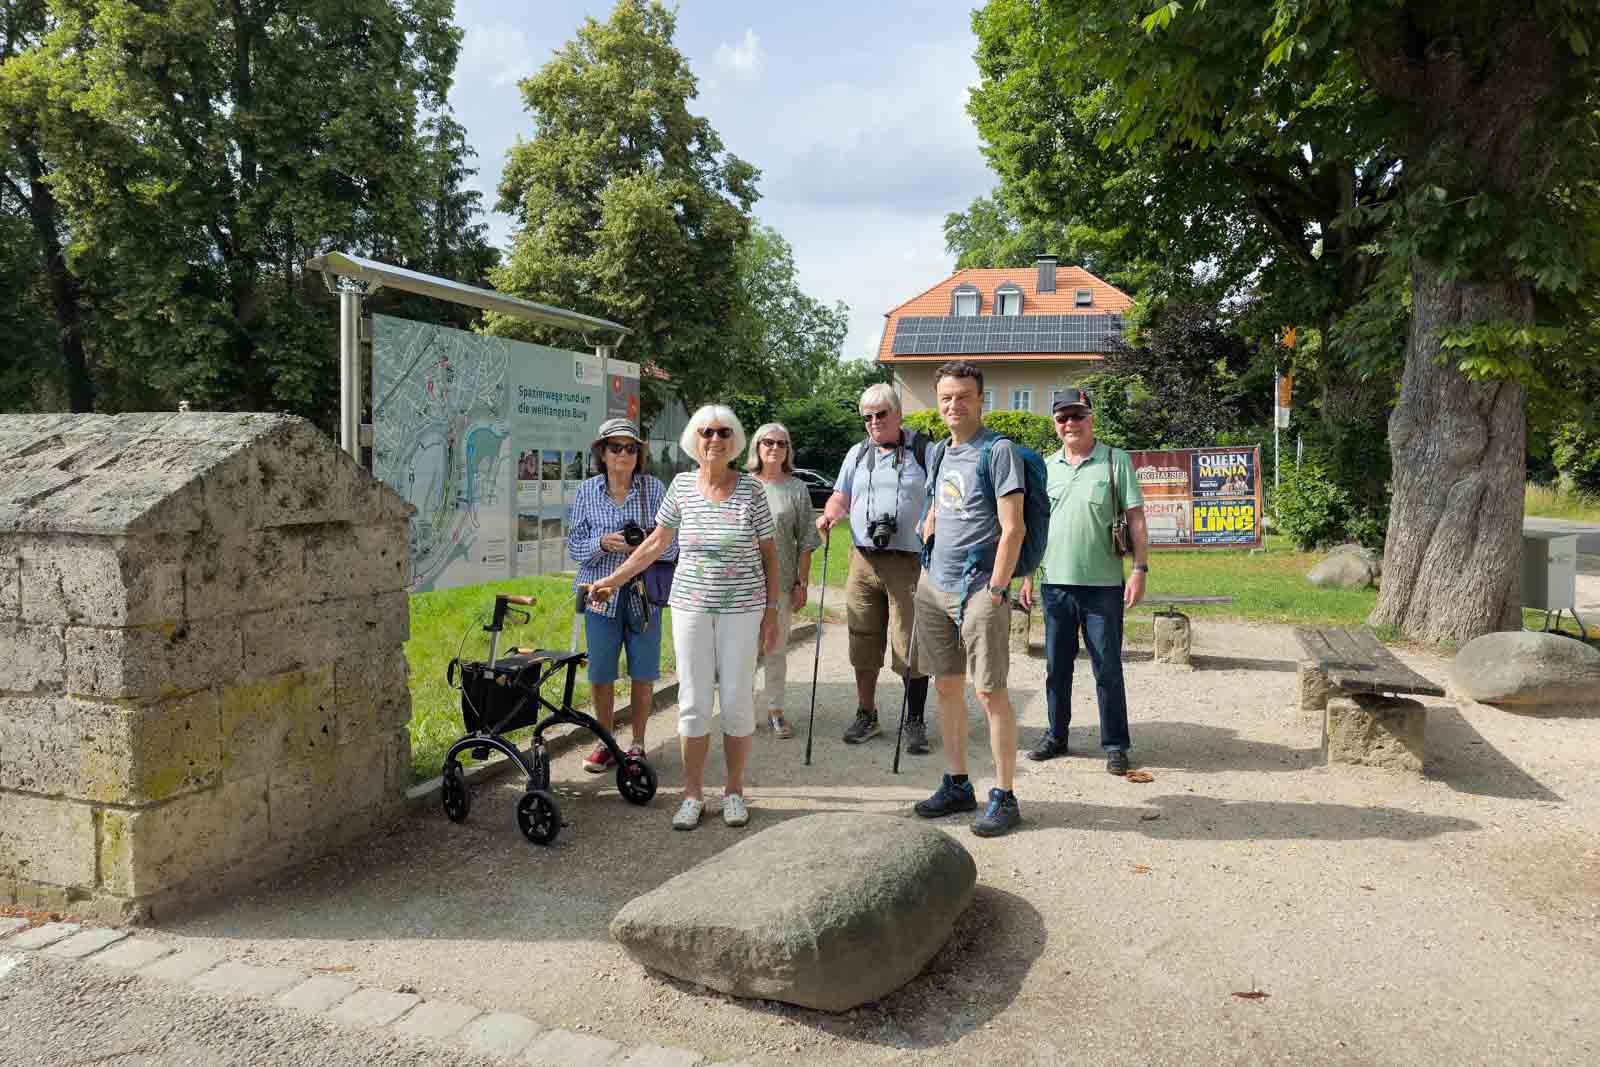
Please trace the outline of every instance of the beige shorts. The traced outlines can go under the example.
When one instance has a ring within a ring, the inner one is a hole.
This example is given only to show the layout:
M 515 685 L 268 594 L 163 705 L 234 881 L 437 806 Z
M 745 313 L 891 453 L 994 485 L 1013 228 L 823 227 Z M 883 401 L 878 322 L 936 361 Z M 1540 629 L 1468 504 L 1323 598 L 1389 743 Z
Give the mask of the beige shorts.
M 980 586 L 967 600 L 961 624 L 957 627 L 955 620 L 959 594 L 947 593 L 940 589 L 923 573 L 917 586 L 915 598 L 916 624 L 916 668 L 935 676 L 967 674 L 977 692 L 988 693 L 1007 688 L 1010 645 L 1010 601 L 996 603 L 985 587 Z
M 854 669 L 877 671 L 883 666 L 886 650 L 892 649 L 891 665 L 895 673 L 905 677 L 909 655 L 911 621 L 914 610 L 914 592 L 921 572 L 919 556 L 909 553 L 866 553 L 852 547 L 846 590 L 846 604 L 850 662 Z

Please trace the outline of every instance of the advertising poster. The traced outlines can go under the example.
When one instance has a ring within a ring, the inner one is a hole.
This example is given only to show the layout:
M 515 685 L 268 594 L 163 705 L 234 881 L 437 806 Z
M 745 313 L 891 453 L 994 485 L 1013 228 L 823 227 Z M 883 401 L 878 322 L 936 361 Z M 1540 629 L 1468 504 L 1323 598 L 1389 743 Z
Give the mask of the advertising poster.
M 1255 448 L 1221 448 L 1136 451 L 1129 453 L 1144 499 L 1151 548 L 1174 548 L 1259 546 L 1262 542 L 1260 522 L 1261 498 L 1259 450 Z

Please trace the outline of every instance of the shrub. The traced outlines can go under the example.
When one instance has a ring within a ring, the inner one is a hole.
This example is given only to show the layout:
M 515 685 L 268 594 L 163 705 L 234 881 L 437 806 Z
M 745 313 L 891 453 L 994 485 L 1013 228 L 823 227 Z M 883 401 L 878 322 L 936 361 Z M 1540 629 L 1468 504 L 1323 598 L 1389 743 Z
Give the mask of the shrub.
M 982 420 L 985 427 L 1020 444 L 1046 455 L 1059 449 L 1052 418 L 1027 412 L 1013 411 L 995 411 L 984 415 Z M 936 409 L 924 409 L 904 414 L 903 424 L 907 431 L 920 431 L 927 434 L 936 442 L 949 437 L 949 431 Z
M 813 469 L 831 478 L 837 473 L 849 448 L 865 436 L 861 420 L 856 413 L 827 400 L 815 398 L 805 398 L 784 403 L 776 412 L 777 418 L 789 430 L 794 451 L 792 461 L 795 466 Z M 749 425 L 746 432 L 752 432 L 758 427 Z
M 1346 536 L 1350 519 L 1348 494 L 1338 485 L 1320 464 L 1305 463 L 1298 472 L 1290 468 L 1283 472 L 1280 486 L 1275 495 L 1276 518 L 1280 530 L 1302 550 L 1308 550 L 1341 542 Z
M 1552 437 L 1551 462 L 1559 474 L 1560 484 L 1568 491 L 1576 490 L 1592 493 L 1600 492 L 1600 433 L 1588 432 L 1579 423 L 1569 423 L 1559 428 Z
M 926 434 L 935 441 L 942 440 L 949 435 L 949 431 L 936 409 L 924 409 L 906 413 L 903 418 L 903 426 L 908 432 L 919 431 Z

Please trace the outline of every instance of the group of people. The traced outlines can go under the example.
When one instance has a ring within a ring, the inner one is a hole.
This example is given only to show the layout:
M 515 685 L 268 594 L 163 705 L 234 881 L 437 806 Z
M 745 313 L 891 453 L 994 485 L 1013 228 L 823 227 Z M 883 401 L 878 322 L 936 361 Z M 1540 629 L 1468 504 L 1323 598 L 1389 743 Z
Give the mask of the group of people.
M 831 497 L 814 521 L 807 490 L 793 475 L 793 443 L 785 426 L 769 422 L 748 439 L 738 417 L 724 405 L 705 405 L 691 416 L 679 444 L 699 467 L 664 483 L 645 472 L 643 439 L 631 421 L 604 422 L 592 450 L 598 474 L 583 483 L 571 510 L 569 545 L 583 602 L 595 716 L 608 731 L 613 728 L 619 660 L 625 652 L 631 685 L 631 750 L 642 754 L 654 683 L 659 677 L 661 630 L 657 613 L 628 611 L 650 568 L 675 560 L 669 599 L 680 686 L 678 728 L 684 768 L 683 796 L 671 823 L 681 831 L 698 827 L 705 811 L 704 776 L 713 708 L 720 704 L 726 775 L 721 817 L 731 827 L 749 823 L 743 776 L 756 730 L 756 673 L 769 728 L 776 739 L 794 736 L 784 711 L 785 641 L 793 612 L 806 605 L 812 554 L 832 527 L 848 516 L 852 542 L 845 597 L 858 706 L 842 740 L 858 745 L 882 733 L 876 685 L 886 657 L 904 683 L 906 751 L 929 753 L 925 711 L 930 677 L 937 697 L 946 771 L 937 790 L 914 809 L 928 819 L 978 810 L 977 793 L 966 771 L 966 688 L 969 677 L 988 724 L 997 780 L 972 828 L 980 836 L 1004 835 L 1022 820 L 1013 784 L 1018 747 L 1015 715 L 1008 693 L 1011 585 L 1024 538 L 1025 465 L 1015 445 L 982 425 L 983 372 L 959 359 L 939 367 L 935 382 L 938 410 L 951 435 L 941 444 L 904 430 L 899 396 L 887 385 L 870 386 L 859 400 L 866 436 L 844 458 Z M 1108 771 L 1126 774 L 1130 741 L 1121 659 L 1123 612 L 1143 598 L 1148 561 L 1142 496 L 1128 455 L 1094 439 L 1091 397 L 1073 388 L 1058 395 L 1051 411 L 1062 448 L 1046 461 L 1050 514 L 1045 555 L 1036 573 L 1023 578 L 1016 598 L 1025 611 L 1040 602 L 1046 625 L 1048 731 L 1027 755 L 1036 761 L 1066 756 L 1073 666 L 1082 632 L 1093 667 Z M 1111 529 L 1124 515 L 1133 567 L 1126 577 Z M 583 762 L 594 773 L 610 767 L 610 752 L 598 745 Z

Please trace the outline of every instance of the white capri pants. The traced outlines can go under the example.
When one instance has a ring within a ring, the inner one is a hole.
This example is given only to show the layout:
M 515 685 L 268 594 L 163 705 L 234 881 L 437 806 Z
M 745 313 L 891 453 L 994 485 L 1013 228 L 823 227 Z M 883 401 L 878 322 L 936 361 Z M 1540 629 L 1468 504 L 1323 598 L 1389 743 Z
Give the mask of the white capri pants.
M 719 689 L 724 735 L 744 738 L 755 733 L 754 680 L 763 611 L 732 613 L 689 612 L 673 609 L 672 627 L 679 683 L 679 736 L 697 738 L 709 734 L 715 698 Z
M 777 624 L 779 637 L 777 650 L 770 654 L 759 657 L 759 666 L 763 674 L 763 685 L 760 692 L 764 702 L 761 707 L 768 711 L 783 710 L 785 706 L 785 691 L 787 683 L 787 643 L 792 620 L 792 601 L 786 596 L 780 599 Z

